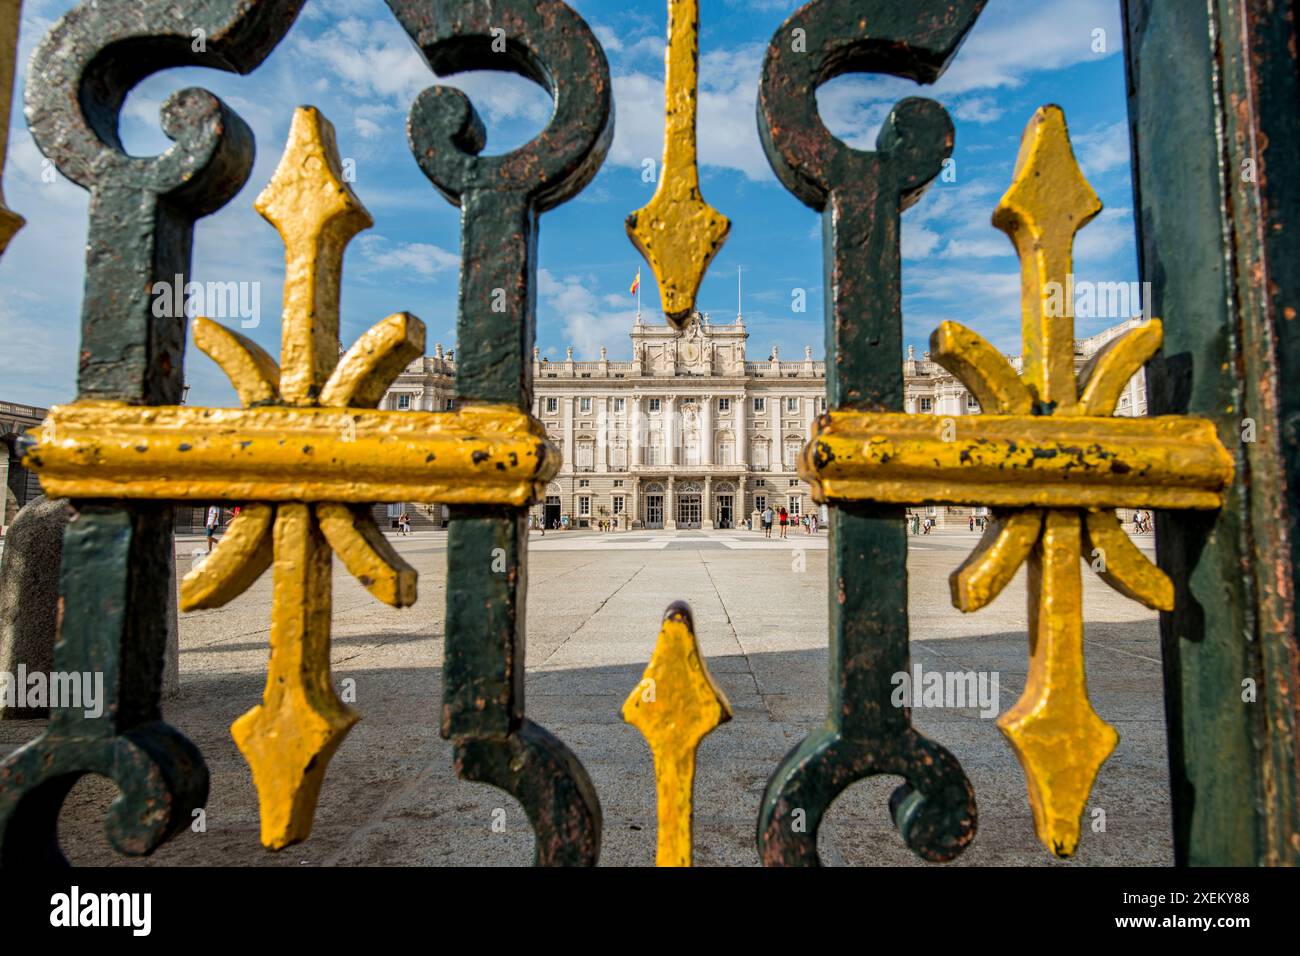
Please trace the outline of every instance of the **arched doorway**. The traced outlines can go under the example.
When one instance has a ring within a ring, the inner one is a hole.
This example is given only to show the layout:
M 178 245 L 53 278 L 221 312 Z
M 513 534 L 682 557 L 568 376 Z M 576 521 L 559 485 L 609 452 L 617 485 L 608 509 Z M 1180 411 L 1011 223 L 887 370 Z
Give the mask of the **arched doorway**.
M 556 528 L 561 517 L 562 511 L 559 485 L 552 482 L 548 487 L 543 506 L 543 516 L 544 528 Z
M 719 529 L 730 529 L 735 527 L 737 509 L 735 501 L 735 488 L 730 482 L 720 482 L 716 487 L 714 507 L 715 527 Z
M 691 481 L 681 483 L 678 487 L 675 495 L 676 505 L 676 521 L 678 529 L 697 529 L 701 527 L 703 514 L 703 488 L 701 482 Z
M 657 482 L 652 482 L 646 485 L 644 497 L 644 524 L 646 528 L 653 528 L 662 529 L 664 525 L 664 490 L 663 485 Z

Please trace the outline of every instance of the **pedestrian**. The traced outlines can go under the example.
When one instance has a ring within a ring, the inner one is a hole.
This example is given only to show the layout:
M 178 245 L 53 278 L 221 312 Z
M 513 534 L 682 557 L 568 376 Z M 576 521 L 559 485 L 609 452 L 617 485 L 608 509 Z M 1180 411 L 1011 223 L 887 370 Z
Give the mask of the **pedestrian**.
M 920 532 L 920 519 L 918 515 L 914 514 L 910 518 L 910 530 L 912 535 L 918 535 Z
M 975 529 L 975 517 L 970 517 L 968 523 L 969 529 L 972 533 Z
M 819 516 L 817 513 L 813 513 L 810 517 L 811 534 L 817 534 L 819 530 Z
M 770 539 L 774 515 L 773 509 L 770 506 L 765 508 L 762 514 L 762 525 L 766 538 Z
M 780 539 L 786 539 L 787 535 L 789 520 L 789 514 L 785 506 L 782 506 L 779 511 Z
M 217 531 L 220 523 L 221 513 L 220 506 L 214 504 L 210 506 L 207 512 L 205 524 L 205 529 L 207 545 L 207 551 L 210 553 L 213 549 Z

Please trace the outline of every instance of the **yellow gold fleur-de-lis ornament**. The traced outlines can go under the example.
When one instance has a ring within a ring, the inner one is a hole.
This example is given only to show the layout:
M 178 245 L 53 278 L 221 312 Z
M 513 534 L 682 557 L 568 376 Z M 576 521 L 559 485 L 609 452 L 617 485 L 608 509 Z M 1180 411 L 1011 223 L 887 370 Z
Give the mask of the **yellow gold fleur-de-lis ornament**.
M 51 497 L 219 501 L 243 505 L 213 552 L 181 581 L 181 610 L 219 607 L 239 595 L 270 567 L 273 575 L 271 651 L 263 702 L 235 721 L 231 732 L 251 767 L 260 800 L 262 843 L 278 849 L 308 836 L 327 764 L 358 715 L 337 698 L 330 681 L 331 555 L 337 554 L 351 574 L 382 601 L 400 608 L 416 599 L 416 574 L 387 543 L 368 512 L 371 502 L 387 500 L 521 506 L 533 498 L 558 469 L 559 457 L 541 425 L 513 406 L 467 404 L 452 412 L 376 410 L 389 382 L 424 348 L 424 326 L 405 312 L 378 322 L 340 357 L 338 305 L 344 246 L 372 219 L 343 180 L 331 125 L 312 107 L 296 110 L 284 155 L 255 208 L 278 229 L 286 249 L 281 365 L 250 340 L 201 317 L 193 321 L 194 342 L 226 371 L 243 407 L 135 406 L 113 401 L 81 401 L 51 409 L 23 458 Z
M 273 567 L 271 653 L 263 702 L 233 723 L 232 734 L 251 767 L 262 808 L 262 840 L 276 849 L 308 836 L 326 766 L 359 715 L 339 700 L 331 686 L 329 661 L 332 551 L 383 601 L 399 607 L 415 602 L 417 574 L 387 544 L 370 517 L 341 503 L 280 502 L 245 506 L 210 557 L 181 581 L 181 609 L 219 606 L 239 594 L 269 566 Z M 286 265 L 282 327 L 282 369 L 253 342 L 201 318 L 195 322 L 195 342 L 225 370 L 245 406 L 273 403 L 297 406 L 374 408 L 391 378 L 424 350 L 424 328 L 417 318 L 400 313 L 375 326 L 339 360 L 339 277 L 345 244 L 373 221 L 341 176 L 331 125 L 315 109 L 296 110 L 285 152 L 272 179 L 254 206 L 281 233 Z
M 943 322 L 931 337 L 931 355 L 964 383 L 980 403 L 981 415 L 951 420 L 929 415 L 833 411 L 823 417 L 799 467 L 820 500 L 993 505 L 996 515 L 976 549 L 950 579 L 954 604 L 964 611 L 977 611 L 995 598 L 1025 563 L 1028 569 L 1030 666 L 1024 694 L 997 722 L 1024 769 L 1037 835 L 1057 856 L 1070 856 L 1077 848 L 1080 820 L 1098 770 L 1117 745 L 1118 733 L 1097 715 L 1088 699 L 1083 653 L 1081 556 L 1113 587 L 1154 609 L 1171 610 L 1175 595 L 1169 578 L 1146 558 L 1120 527 L 1115 507 L 1218 508 L 1234 467 L 1211 422 L 1187 416 L 1122 418 L 1112 415 L 1126 384 L 1161 347 L 1162 324 L 1155 318 L 1112 341 L 1083 369 L 1081 389 L 1074 370 L 1074 313 L 1070 296 L 1074 234 L 1101 211 L 1100 201 L 1077 167 L 1060 107 L 1041 107 L 1026 127 L 1011 186 L 998 204 L 992 222 L 1011 238 L 1020 260 L 1024 371 L 1021 375 L 982 337 L 955 322 Z

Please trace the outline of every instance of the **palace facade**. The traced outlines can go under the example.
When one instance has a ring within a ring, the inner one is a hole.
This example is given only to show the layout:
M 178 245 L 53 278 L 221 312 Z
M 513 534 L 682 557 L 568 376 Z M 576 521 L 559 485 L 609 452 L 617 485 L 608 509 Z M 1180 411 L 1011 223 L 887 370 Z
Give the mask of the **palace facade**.
M 23 467 L 16 445 L 17 439 L 26 431 L 40 425 L 47 415 L 48 409 L 12 402 L 0 401 L 0 482 L 0 491 L 3 495 L 3 503 L 0 507 L 0 535 L 4 534 L 21 507 L 42 493 L 36 474 Z
M 570 347 L 564 360 L 552 362 L 533 351 L 534 413 L 563 455 L 562 468 L 531 513 L 550 527 L 563 520 L 573 527 L 591 527 L 604 520 L 623 528 L 676 529 L 742 527 L 753 512 L 784 506 L 795 516 L 816 507 L 796 470 L 799 453 L 811 437 L 818 414 L 825 410 L 825 366 L 806 345 L 802 360 L 783 361 L 775 347 L 765 360 L 751 361 L 746 354 L 747 331 L 740 315 L 733 322 L 714 324 L 707 313 L 697 313 L 683 331 L 638 320 L 631 331 L 632 360 L 610 361 L 603 347 L 597 361 L 575 361 Z M 449 410 L 455 407 L 455 357 L 438 345 L 433 354 L 414 361 L 389 388 L 380 407 L 394 409 Z M 942 415 L 979 414 L 979 403 L 951 373 L 910 347 L 904 363 L 906 411 Z M 376 509 L 384 528 L 405 510 L 414 525 L 443 524 L 445 508 L 421 503 L 389 503 Z M 1110 340 L 1142 321 L 1133 319 L 1075 343 L 1076 366 L 1080 368 Z M 1145 416 L 1147 403 L 1144 372 L 1127 385 L 1116 414 Z M 930 505 L 912 511 L 935 518 L 937 524 L 966 523 L 973 509 Z M 1019 356 L 1008 358 L 1020 370 Z

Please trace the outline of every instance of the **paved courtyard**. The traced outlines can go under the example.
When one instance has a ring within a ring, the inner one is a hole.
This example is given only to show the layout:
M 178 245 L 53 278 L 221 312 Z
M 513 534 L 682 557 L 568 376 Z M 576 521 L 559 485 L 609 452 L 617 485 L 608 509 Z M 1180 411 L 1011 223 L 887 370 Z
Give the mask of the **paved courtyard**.
M 664 607 L 677 598 L 690 602 L 707 664 L 733 704 L 734 717 L 701 745 L 696 783 L 696 865 L 756 865 L 755 818 L 766 780 L 785 753 L 824 719 L 826 694 L 826 534 L 768 541 L 748 532 L 670 532 L 552 532 L 530 540 L 527 712 L 573 748 L 595 782 L 604 811 L 602 865 L 652 864 L 655 850 L 655 801 L 650 750 L 618 712 L 649 658 Z M 181 696 L 166 705 L 166 717 L 200 746 L 212 774 L 206 833 L 186 832 L 146 861 L 123 861 L 109 849 L 99 828 L 114 789 L 103 780 L 83 779 L 70 796 L 60 827 L 64 849 L 75 864 L 211 865 L 528 864 L 533 840 L 520 806 L 498 790 L 454 778 L 451 747 L 437 735 L 444 633 L 445 533 L 429 532 L 392 540 L 420 573 L 420 602 L 400 612 L 377 602 L 335 563 L 333 668 L 335 684 L 354 679 L 360 720 L 331 762 L 310 840 L 276 854 L 261 850 L 251 775 L 228 734 L 229 723 L 259 701 L 267 656 L 270 574 L 228 607 L 181 616 Z M 1088 808 L 1105 810 L 1105 832 L 1085 830 L 1077 858 L 1061 864 L 1035 840 L 1020 767 L 992 721 L 977 710 L 914 709 L 915 725 L 953 751 L 975 785 L 980 831 L 957 865 L 1171 864 L 1172 860 L 1158 637 L 1155 614 L 1120 597 L 1085 569 L 1086 649 L 1091 697 L 1098 712 L 1121 732 L 1120 746 L 1102 770 Z M 1012 706 L 1023 688 L 1027 668 L 1025 572 L 985 611 L 963 616 L 949 604 L 947 577 L 976 543 L 977 535 L 959 532 L 912 538 L 909 565 L 913 662 L 927 669 L 998 672 L 1001 712 Z M 822 827 L 818 847 L 827 864 L 919 865 L 890 823 L 887 804 L 897 778 L 879 778 L 856 784 L 840 797 Z M 0 722 L 0 755 L 36 735 L 42 721 Z M 176 546 L 183 574 L 202 540 L 182 538 Z M 504 832 L 492 828 L 496 808 L 507 812 Z

